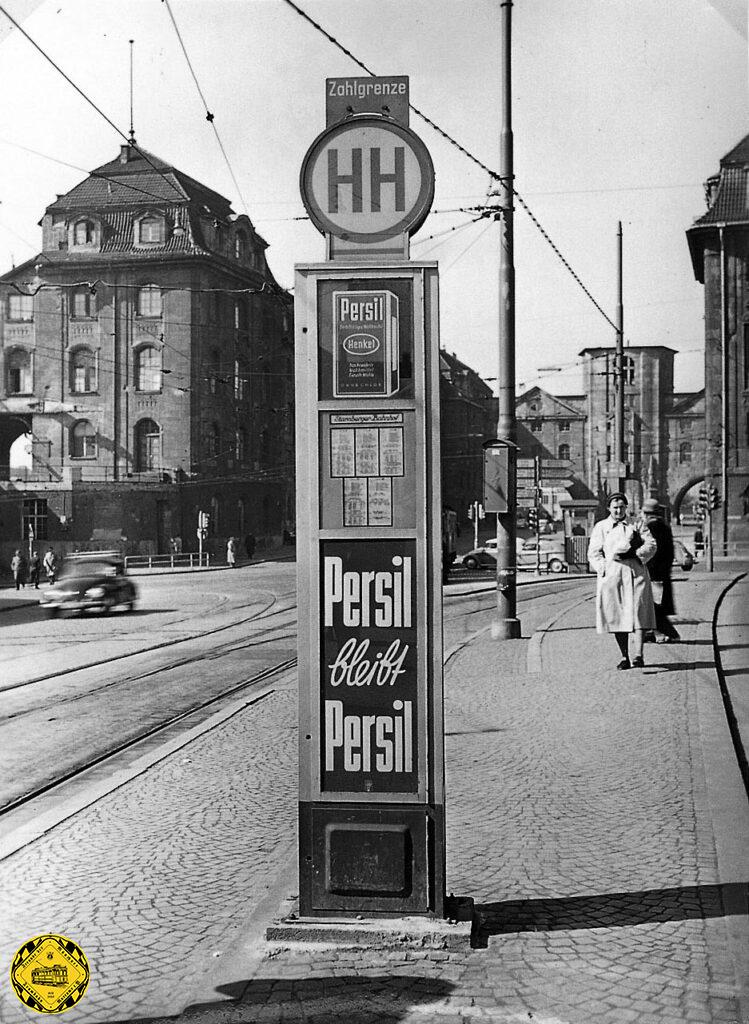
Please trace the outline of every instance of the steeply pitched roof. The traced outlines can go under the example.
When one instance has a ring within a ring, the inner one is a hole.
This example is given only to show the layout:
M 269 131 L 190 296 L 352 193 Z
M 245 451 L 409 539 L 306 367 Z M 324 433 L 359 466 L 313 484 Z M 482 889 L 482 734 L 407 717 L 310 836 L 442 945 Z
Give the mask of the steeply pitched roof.
M 749 134 L 720 160 L 720 173 L 708 182 L 710 193 L 710 206 L 706 213 L 697 218 L 686 233 L 695 276 L 698 281 L 704 283 L 704 233 L 715 229 L 719 225 L 749 225 Z
M 103 210 L 109 207 L 120 207 L 138 202 L 147 204 L 149 199 L 160 203 L 166 202 L 175 203 L 192 201 L 205 207 L 206 212 L 221 218 L 229 218 L 232 214 L 231 203 L 223 196 L 146 151 L 123 145 L 120 157 L 96 168 L 88 177 L 48 207 L 48 212 L 67 211 L 80 208 Z
M 528 404 L 533 400 L 540 401 L 543 407 L 543 411 L 533 415 L 556 415 L 567 416 L 571 418 L 580 417 L 584 415 L 579 409 L 570 404 L 565 399 L 551 394 L 538 386 L 534 386 L 515 398 L 516 411 L 523 405 Z M 534 417 L 529 414 L 529 419 Z

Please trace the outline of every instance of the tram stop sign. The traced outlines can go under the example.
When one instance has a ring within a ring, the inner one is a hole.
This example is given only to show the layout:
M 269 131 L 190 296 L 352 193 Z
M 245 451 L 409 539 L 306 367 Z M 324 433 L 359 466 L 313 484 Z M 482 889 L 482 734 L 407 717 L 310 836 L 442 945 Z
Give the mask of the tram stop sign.
M 356 115 L 325 130 L 313 143 L 303 161 L 300 177 L 300 191 L 306 209 L 314 225 L 324 234 L 362 245 L 374 244 L 414 233 L 425 220 L 434 198 L 434 168 L 425 144 L 408 128 L 380 115 Z

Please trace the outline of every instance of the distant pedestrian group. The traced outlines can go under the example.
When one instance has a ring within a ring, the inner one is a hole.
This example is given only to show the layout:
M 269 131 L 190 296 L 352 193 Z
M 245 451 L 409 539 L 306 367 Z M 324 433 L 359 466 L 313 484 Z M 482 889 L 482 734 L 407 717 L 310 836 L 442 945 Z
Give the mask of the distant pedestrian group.
M 51 546 L 42 560 L 37 550 L 32 550 L 28 561 L 20 548 L 15 551 L 10 563 L 15 589 L 19 590 L 25 587 L 27 583 L 38 589 L 43 568 L 50 583 L 55 583 L 57 572 L 57 558 Z

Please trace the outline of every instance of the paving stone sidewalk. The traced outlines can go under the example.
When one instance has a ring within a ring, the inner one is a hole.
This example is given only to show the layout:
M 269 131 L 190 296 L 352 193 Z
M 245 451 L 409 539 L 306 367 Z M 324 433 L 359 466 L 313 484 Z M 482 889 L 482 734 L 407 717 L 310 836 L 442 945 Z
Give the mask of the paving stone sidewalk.
M 695 576 L 677 586 L 684 644 L 647 647 L 647 669 L 622 673 L 612 668 L 619 657 L 612 638 L 593 633 L 591 602 L 557 613 L 531 641 L 496 643 L 484 635 L 465 647 L 449 664 L 447 678 L 448 884 L 455 893 L 475 897 L 480 924 L 476 949 L 466 952 L 369 950 L 297 945 L 270 947 L 235 988 L 237 1003 L 190 1008 L 181 1021 L 205 1024 L 292 1021 L 350 1024 L 480 1022 L 554 1024 L 747 1024 L 749 973 L 740 958 L 749 946 L 746 916 L 746 881 L 749 876 L 749 815 L 745 793 L 732 756 L 712 661 L 710 623 L 702 618 L 727 580 Z

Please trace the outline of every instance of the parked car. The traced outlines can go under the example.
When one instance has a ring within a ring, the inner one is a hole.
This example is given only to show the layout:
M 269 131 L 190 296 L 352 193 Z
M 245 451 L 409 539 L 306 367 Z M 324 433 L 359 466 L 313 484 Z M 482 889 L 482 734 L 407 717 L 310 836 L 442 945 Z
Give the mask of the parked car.
M 674 539 L 674 566 L 678 566 L 685 571 L 690 571 L 693 567 L 695 563 L 694 557 L 690 550 L 680 540 Z
M 132 579 L 127 576 L 123 560 L 117 555 L 98 552 L 79 556 L 72 556 L 66 559 L 57 582 L 43 591 L 39 604 L 51 618 L 68 611 L 99 611 L 105 614 L 118 605 L 133 611 L 137 598 L 137 588 Z
M 563 541 L 557 538 L 541 537 L 538 542 L 540 567 L 544 571 L 556 573 L 567 571 L 569 567 L 566 561 Z M 489 539 L 483 545 L 468 552 L 462 559 L 462 564 L 469 569 L 477 569 L 481 567 L 495 567 L 497 559 L 497 539 Z M 536 540 L 534 536 L 525 540 L 518 538 L 516 545 L 516 564 L 519 569 L 536 570 Z

